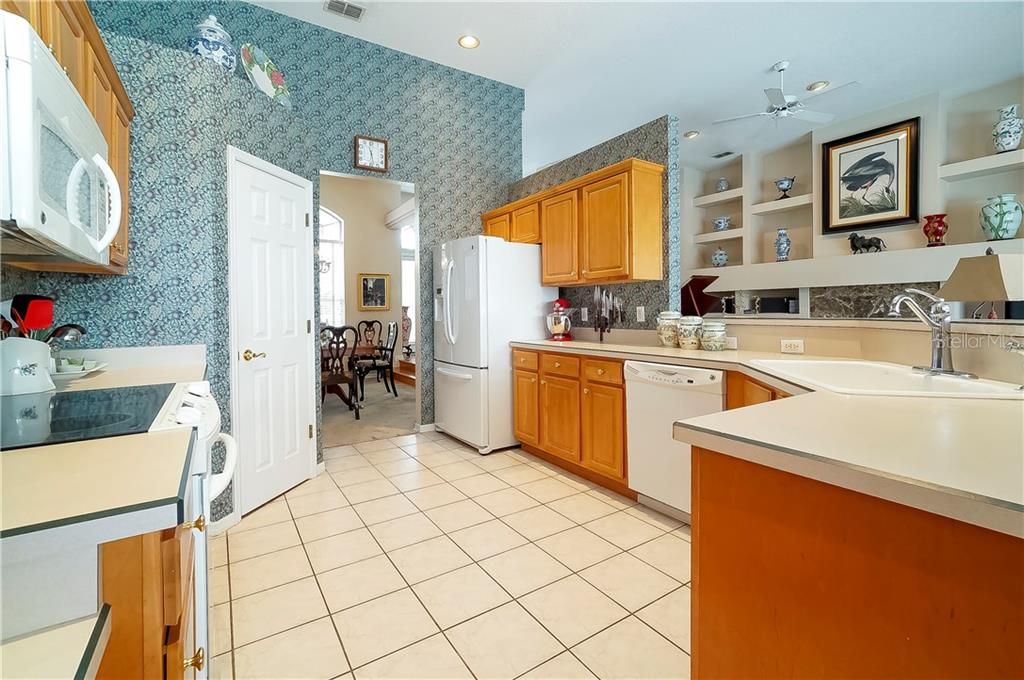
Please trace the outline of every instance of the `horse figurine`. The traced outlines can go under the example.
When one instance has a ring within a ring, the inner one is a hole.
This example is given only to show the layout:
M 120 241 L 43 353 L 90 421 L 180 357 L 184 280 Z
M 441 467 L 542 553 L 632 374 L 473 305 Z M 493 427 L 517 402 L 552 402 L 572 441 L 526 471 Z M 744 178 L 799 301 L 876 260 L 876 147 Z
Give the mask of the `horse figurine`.
M 880 252 L 887 247 L 884 241 L 878 237 L 863 237 L 856 233 L 853 233 L 848 236 L 852 253 L 855 254 L 870 252 L 874 249 L 874 252 Z

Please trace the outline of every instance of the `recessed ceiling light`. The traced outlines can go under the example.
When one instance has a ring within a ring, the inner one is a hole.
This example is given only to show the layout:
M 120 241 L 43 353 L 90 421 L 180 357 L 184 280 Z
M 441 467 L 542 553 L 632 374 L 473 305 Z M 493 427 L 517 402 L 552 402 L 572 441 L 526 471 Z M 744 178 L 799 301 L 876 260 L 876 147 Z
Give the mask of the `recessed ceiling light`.
M 821 90 L 826 88 L 830 85 L 830 81 L 825 80 L 821 80 L 810 83 L 806 87 L 807 90 L 813 92 Z
M 691 130 L 684 133 L 683 137 L 687 139 L 693 139 L 699 136 L 702 133 L 698 130 Z
M 458 44 L 463 48 L 468 49 L 475 49 L 480 45 L 480 41 L 477 37 L 470 34 L 462 35 L 458 40 Z

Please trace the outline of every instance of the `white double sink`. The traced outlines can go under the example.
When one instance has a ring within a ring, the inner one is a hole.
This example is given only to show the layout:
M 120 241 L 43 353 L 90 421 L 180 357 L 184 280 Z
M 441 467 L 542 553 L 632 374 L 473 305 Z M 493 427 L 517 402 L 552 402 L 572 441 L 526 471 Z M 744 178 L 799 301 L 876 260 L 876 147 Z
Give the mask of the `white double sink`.
M 764 369 L 780 378 L 842 394 L 885 396 L 1024 400 L 1024 392 L 1019 385 L 980 379 L 971 379 L 955 376 L 937 375 L 916 371 L 910 367 L 888 363 L 852 360 L 845 361 L 816 360 L 756 359 L 750 362 L 753 366 Z

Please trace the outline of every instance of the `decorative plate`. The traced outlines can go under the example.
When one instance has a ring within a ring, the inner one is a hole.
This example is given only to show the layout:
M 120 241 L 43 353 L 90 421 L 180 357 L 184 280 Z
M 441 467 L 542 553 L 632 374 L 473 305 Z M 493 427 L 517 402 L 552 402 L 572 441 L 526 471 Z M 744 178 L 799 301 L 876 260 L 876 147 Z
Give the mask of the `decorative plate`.
M 290 94 L 282 73 L 274 64 L 262 49 L 250 43 L 245 43 L 240 47 L 240 51 L 243 67 L 249 79 L 255 87 L 286 108 L 291 110 Z
M 69 381 L 80 378 L 95 372 L 103 370 L 107 367 L 107 363 L 97 363 L 95 366 L 89 369 L 75 372 L 63 372 L 55 371 L 51 372 L 51 378 L 55 381 Z

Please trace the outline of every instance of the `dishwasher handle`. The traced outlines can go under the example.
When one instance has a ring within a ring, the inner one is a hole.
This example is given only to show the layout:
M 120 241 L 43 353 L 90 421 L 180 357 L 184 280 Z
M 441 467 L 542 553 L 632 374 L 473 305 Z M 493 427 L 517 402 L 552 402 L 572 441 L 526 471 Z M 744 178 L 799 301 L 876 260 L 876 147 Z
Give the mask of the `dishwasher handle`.
M 627 382 L 640 382 L 680 389 L 694 388 L 712 386 L 720 386 L 724 383 L 723 372 L 719 370 L 663 364 L 655 364 L 643 362 L 634 362 L 626 361 L 624 369 L 625 377 Z

